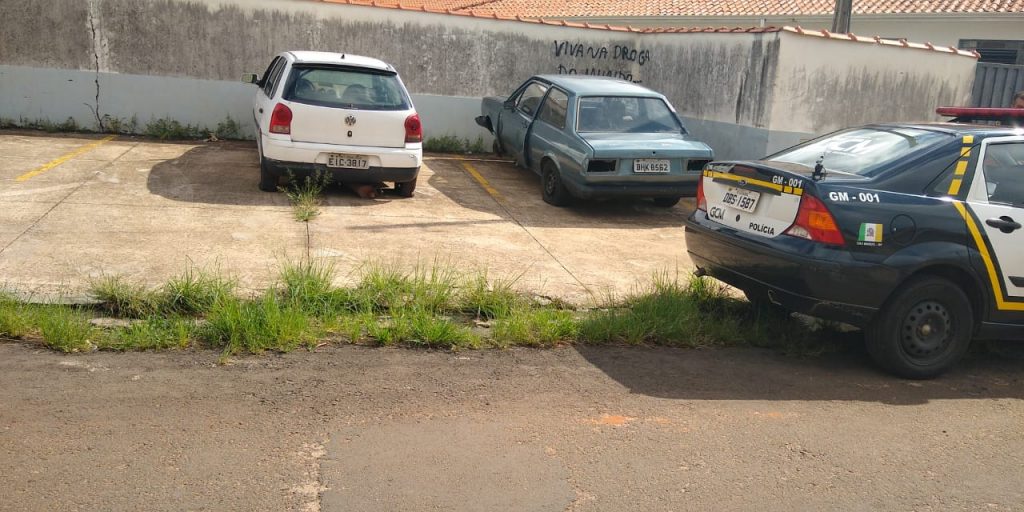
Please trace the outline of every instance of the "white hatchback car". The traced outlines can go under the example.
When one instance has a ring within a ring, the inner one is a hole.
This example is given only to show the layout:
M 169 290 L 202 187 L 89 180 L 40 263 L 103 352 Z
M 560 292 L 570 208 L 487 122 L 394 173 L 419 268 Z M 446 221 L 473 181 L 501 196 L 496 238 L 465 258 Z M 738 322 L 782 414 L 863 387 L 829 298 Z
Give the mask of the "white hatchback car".
M 337 53 L 302 51 L 289 51 L 275 57 L 262 77 L 248 75 L 244 80 L 259 86 L 254 98 L 253 113 L 256 125 L 261 174 L 259 188 L 265 191 L 276 191 L 279 177 L 286 174 L 307 175 L 317 171 L 328 171 L 335 181 L 349 183 L 370 183 L 393 182 L 398 193 L 406 198 L 413 195 L 422 159 L 422 127 L 407 90 L 392 66 L 377 59 Z

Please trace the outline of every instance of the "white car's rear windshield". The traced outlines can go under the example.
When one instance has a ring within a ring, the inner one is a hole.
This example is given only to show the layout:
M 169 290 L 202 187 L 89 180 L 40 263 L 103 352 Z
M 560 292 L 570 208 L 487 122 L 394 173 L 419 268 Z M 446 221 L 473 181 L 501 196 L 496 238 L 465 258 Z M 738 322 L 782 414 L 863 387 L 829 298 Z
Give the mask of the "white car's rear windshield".
M 293 67 L 283 95 L 286 100 L 327 107 L 368 110 L 406 110 L 411 107 L 407 94 L 396 73 L 358 68 L 327 66 L 297 65 Z
M 578 105 L 577 132 L 636 133 L 650 133 L 681 132 L 682 128 L 669 106 L 661 98 L 636 97 L 593 96 L 580 98 Z
M 800 164 L 813 168 L 820 158 L 825 169 L 860 175 L 867 175 L 914 152 L 930 147 L 937 143 L 948 142 L 952 135 L 940 132 L 904 127 L 872 127 L 845 130 L 828 135 L 779 152 L 765 159 Z

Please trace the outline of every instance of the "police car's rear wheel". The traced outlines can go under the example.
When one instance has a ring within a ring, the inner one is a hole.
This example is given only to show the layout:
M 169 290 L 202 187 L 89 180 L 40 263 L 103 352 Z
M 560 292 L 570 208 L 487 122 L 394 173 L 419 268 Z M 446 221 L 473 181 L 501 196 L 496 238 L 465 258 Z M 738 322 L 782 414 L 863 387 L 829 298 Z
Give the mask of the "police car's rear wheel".
M 971 304 L 965 293 L 956 284 L 941 278 L 929 277 L 914 280 L 904 285 L 886 303 L 880 311 L 878 319 L 866 330 L 867 348 L 874 360 L 886 370 L 907 378 L 921 379 L 934 377 L 946 371 L 960 359 L 968 347 L 973 329 L 973 317 Z

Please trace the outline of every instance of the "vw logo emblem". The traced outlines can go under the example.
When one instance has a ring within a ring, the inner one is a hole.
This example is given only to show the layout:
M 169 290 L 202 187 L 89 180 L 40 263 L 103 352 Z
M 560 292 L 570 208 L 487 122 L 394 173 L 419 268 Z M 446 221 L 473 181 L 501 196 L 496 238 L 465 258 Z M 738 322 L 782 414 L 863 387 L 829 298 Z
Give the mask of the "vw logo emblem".
M 345 119 L 344 121 L 346 125 L 351 126 L 355 124 L 356 124 L 356 118 L 352 115 L 348 115 Z
M 739 180 L 739 185 L 743 186 L 747 185 L 747 181 L 745 180 Z

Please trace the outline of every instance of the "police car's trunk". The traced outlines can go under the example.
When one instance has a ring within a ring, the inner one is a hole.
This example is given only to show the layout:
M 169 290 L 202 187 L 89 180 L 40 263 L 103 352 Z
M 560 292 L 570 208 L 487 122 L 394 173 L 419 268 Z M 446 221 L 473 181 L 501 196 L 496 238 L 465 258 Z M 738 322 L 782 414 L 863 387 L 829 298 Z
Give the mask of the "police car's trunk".
M 715 163 L 705 168 L 702 186 L 708 217 L 714 221 L 739 231 L 759 236 L 773 238 L 781 235 L 796 221 L 803 195 L 807 192 L 807 186 L 811 181 L 809 172 L 804 166 L 773 162 L 771 167 L 755 162 Z

